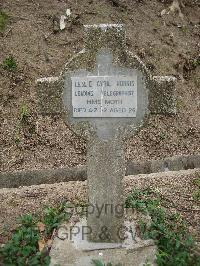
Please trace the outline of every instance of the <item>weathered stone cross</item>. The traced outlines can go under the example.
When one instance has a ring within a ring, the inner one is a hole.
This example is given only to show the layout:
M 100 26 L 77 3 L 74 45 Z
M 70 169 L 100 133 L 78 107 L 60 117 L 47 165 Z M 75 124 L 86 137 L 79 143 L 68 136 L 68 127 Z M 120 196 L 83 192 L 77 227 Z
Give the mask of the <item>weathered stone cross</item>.
M 150 113 L 156 113 L 173 114 L 176 112 L 175 105 L 175 77 L 164 77 L 152 76 L 139 58 L 126 50 L 125 41 L 125 33 L 123 25 L 97 25 L 85 26 L 86 36 L 85 49 L 70 60 L 65 66 L 64 70 L 59 77 L 44 78 L 37 80 L 41 112 L 45 114 L 63 113 L 65 117 L 66 122 L 70 124 L 73 130 L 88 141 L 87 148 L 87 167 L 89 208 L 87 224 L 90 229 L 89 239 L 93 242 L 113 242 L 118 243 L 122 242 L 123 238 L 124 219 L 123 214 L 123 193 L 122 180 L 125 174 L 125 167 L 123 147 L 123 143 L 124 139 L 136 133 L 142 125 Z

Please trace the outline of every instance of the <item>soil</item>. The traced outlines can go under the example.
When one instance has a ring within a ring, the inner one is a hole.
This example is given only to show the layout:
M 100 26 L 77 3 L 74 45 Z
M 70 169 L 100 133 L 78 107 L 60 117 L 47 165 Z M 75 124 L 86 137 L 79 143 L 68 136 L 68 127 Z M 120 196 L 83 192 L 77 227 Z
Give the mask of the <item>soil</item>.
M 72 202 L 76 205 L 81 206 L 87 202 L 87 181 L 82 182 L 78 181 L 71 181 L 54 184 L 44 184 L 36 186 L 22 187 L 18 189 L 14 188 L 10 189 L 5 188 L 0 190 L 0 207 L 1 211 L 0 220 L 0 243 L 4 243 L 10 236 L 10 235 L 17 225 L 16 218 L 22 215 L 30 213 L 42 214 L 45 206 L 57 206 L 62 202 Z M 125 197 L 134 189 L 141 189 L 150 188 L 161 196 L 162 194 L 161 200 L 162 206 L 166 208 L 168 212 L 172 213 L 177 212 L 185 219 L 188 225 L 190 233 L 195 237 L 196 241 L 200 243 L 200 237 L 199 233 L 200 227 L 200 202 L 193 200 L 193 194 L 197 189 L 197 187 L 193 181 L 200 177 L 200 169 L 195 169 L 193 170 L 184 170 L 177 172 L 173 172 L 155 173 L 147 175 L 141 175 L 125 177 L 124 182 Z
M 71 58 L 73 54 L 81 50 L 84 44 L 83 25 L 97 23 L 123 23 L 127 31 L 127 46 L 129 50 L 141 57 L 153 74 L 158 75 L 173 75 L 177 77 L 177 116 L 168 116 L 152 115 L 146 127 L 141 130 L 138 135 L 125 142 L 126 158 L 132 160 L 141 160 L 162 158 L 167 156 L 189 154 L 198 154 L 200 150 L 200 95 L 199 91 L 200 85 L 200 68 L 199 64 L 200 46 L 200 5 L 198 1 L 185 1 L 185 7 L 181 6 L 181 10 L 184 16 L 183 20 L 177 13 L 169 12 L 170 1 L 149 0 L 121 0 L 117 1 L 109 0 L 67 0 L 44 1 L 24 0 L 17 1 L 7 0 L 0 0 L 0 8 L 9 16 L 7 26 L 0 35 L 0 63 L 12 55 L 17 64 L 17 69 L 13 71 L 5 70 L 1 65 L 0 70 L 0 122 L 1 126 L 0 133 L 1 156 L 0 161 L 0 170 L 4 172 L 28 169 L 35 169 L 81 165 L 85 164 L 86 143 L 75 135 L 59 116 L 50 117 L 43 117 L 38 113 L 37 98 L 35 83 L 36 78 L 48 76 L 58 76 L 65 63 Z M 69 7 L 71 11 L 71 16 L 64 31 L 59 30 L 56 23 Z M 27 106 L 28 112 L 25 123 L 21 123 L 25 111 L 21 110 L 23 106 Z M 165 8 L 167 12 L 162 12 Z

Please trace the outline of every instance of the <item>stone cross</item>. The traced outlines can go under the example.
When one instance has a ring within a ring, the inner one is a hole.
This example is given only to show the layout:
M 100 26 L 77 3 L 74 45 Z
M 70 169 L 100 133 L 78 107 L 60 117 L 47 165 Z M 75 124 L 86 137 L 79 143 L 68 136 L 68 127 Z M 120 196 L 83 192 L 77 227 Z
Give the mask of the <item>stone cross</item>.
M 113 242 L 118 243 L 122 242 L 124 233 L 123 200 L 123 193 L 122 180 L 125 175 L 125 169 L 123 141 L 137 132 L 151 113 L 176 114 L 175 89 L 175 78 L 166 76 L 162 77 L 152 76 L 142 61 L 127 50 L 125 43 L 125 31 L 123 25 L 117 24 L 101 24 L 99 25 L 85 25 L 85 31 L 86 35 L 85 48 L 68 62 L 60 76 L 40 79 L 37 81 L 41 113 L 46 114 L 62 113 L 66 121 L 76 133 L 87 140 L 87 167 L 88 189 L 88 218 L 87 223 L 89 230 L 89 240 L 93 242 Z

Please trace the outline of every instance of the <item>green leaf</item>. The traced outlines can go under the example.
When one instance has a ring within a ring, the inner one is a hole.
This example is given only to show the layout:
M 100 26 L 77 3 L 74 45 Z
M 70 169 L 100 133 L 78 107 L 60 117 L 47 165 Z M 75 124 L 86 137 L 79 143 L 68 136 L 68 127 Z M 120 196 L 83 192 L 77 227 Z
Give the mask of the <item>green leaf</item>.
M 95 266 L 106 266 L 99 260 L 93 259 L 92 262 Z

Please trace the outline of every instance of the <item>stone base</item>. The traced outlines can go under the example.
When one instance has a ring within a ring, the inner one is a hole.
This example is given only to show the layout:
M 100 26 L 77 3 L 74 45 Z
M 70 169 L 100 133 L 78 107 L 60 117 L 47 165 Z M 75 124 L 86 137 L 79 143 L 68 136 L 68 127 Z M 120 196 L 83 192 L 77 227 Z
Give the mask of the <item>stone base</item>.
M 121 243 L 92 243 L 86 240 L 86 236 L 82 233 L 85 229 L 86 225 L 86 219 L 82 220 L 73 226 L 74 229 L 70 231 L 70 225 L 64 225 L 59 229 L 58 233 L 58 237 L 55 238 L 53 244 L 50 254 L 51 258 L 51 262 L 50 266 L 85 266 L 94 265 L 91 260 L 99 260 L 106 264 L 110 262 L 114 266 L 118 265 L 129 266 L 142 266 L 146 263 L 150 263 L 147 265 L 155 265 L 155 259 L 156 247 L 152 240 L 142 240 L 137 237 L 133 237 L 133 231 L 131 230 L 132 233 L 127 232 L 126 236 L 126 240 Z M 129 227 L 130 225 L 129 221 L 124 224 Z

